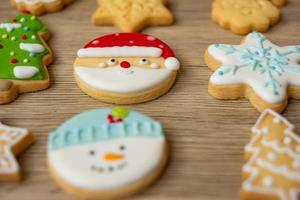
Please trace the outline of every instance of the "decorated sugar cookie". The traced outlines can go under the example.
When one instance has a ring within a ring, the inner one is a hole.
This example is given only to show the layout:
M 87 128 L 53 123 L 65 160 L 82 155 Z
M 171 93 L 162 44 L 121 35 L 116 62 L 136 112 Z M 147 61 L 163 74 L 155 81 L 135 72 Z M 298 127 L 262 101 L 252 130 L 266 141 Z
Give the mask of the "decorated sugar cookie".
M 228 29 L 237 34 L 245 35 L 253 31 L 266 32 L 270 27 L 278 22 L 280 18 L 280 9 L 271 2 L 275 2 L 279 5 L 283 5 L 281 0 L 220 0 L 214 0 L 212 8 L 212 20 L 222 27 Z
M 287 1 L 288 0 L 269 0 L 276 5 L 276 6 L 281 7 L 285 5 Z
M 108 103 L 125 104 L 133 104 L 148 101 L 159 97 L 167 92 L 172 86 L 175 80 L 180 64 L 173 52 L 168 45 L 157 38 L 149 35 L 136 33 L 121 33 L 104 36 L 97 38 L 88 43 L 84 48 L 79 50 L 77 54 L 78 56 L 74 64 L 74 74 L 79 87 L 90 96 Z
M 29 10 L 32 14 L 36 15 L 40 15 L 46 12 L 56 12 L 62 10 L 64 6 L 69 4 L 74 1 L 72 0 L 10 0 L 13 6 L 17 8 L 19 10 Z
M 21 93 L 30 92 L 45 89 L 49 86 L 49 75 L 46 66 L 52 62 L 52 54 L 45 42 L 49 37 L 49 34 L 46 27 L 38 18 L 26 11 L 21 14 L 19 14 L 15 17 L 0 24 L 0 104 L 11 102 Z
M 160 123 L 140 113 L 118 107 L 113 109 L 98 109 L 85 112 L 74 117 L 62 124 L 55 132 L 51 133 L 48 143 L 48 161 L 50 172 L 55 181 L 65 190 L 72 194 L 85 199 L 113 199 L 128 196 L 137 192 L 149 185 L 157 178 L 164 168 L 167 159 L 166 142 Z
M 292 46 L 280 47 L 272 43 L 263 35 L 259 33 L 253 32 L 246 37 L 241 45 L 231 45 L 215 44 L 208 47 L 205 57 L 208 67 L 216 72 L 210 77 L 209 88 L 209 93 L 213 96 L 219 99 L 237 99 L 243 97 L 248 98 L 253 105 L 260 111 L 262 111 L 268 108 L 281 112 L 287 105 L 288 98 L 294 98 L 299 99 L 300 83 L 300 67 L 299 63 L 300 57 L 300 46 Z
M 168 0 L 98 0 L 100 6 L 95 12 L 92 17 L 92 20 L 95 25 L 104 25 L 113 24 L 119 27 L 122 32 L 138 32 L 147 26 L 154 25 L 171 25 L 174 21 L 171 13 L 165 6 Z
M 300 139 L 298 135 L 293 132 L 293 126 L 283 117 L 271 110 L 265 110 L 252 130 L 253 134 L 250 143 L 245 148 L 246 158 L 247 162 L 243 168 L 243 181 L 241 193 L 241 200 L 266 200 L 298 200 L 300 195 Z
M 17 156 L 21 153 L 27 148 L 34 142 L 34 138 L 32 134 L 27 131 L 29 130 L 26 129 L 7 126 L 0 123 L 0 181 L 19 181 L 21 178 L 21 174 L 19 165 L 17 161 L 16 160 L 15 156 Z

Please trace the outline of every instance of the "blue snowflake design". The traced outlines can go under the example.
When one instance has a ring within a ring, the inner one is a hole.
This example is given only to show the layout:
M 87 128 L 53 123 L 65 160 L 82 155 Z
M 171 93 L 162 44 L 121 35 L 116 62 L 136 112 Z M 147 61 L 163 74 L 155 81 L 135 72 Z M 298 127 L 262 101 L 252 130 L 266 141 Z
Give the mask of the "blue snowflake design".
M 242 51 L 237 49 L 232 45 L 225 45 L 217 44 L 213 46 L 223 51 L 227 55 L 234 54 L 238 55 L 242 63 L 238 65 L 224 66 L 223 65 L 221 70 L 217 73 L 221 76 L 226 74 L 230 74 L 235 75 L 240 69 L 245 68 L 251 68 L 252 71 L 256 71 L 258 74 L 266 76 L 266 81 L 263 86 L 267 88 L 271 87 L 274 95 L 277 96 L 280 94 L 278 88 L 283 87 L 277 77 L 282 76 L 287 71 L 300 74 L 300 66 L 290 66 L 289 63 L 290 60 L 288 56 L 292 54 L 300 54 L 300 46 L 295 46 L 295 48 L 284 52 L 280 52 L 276 49 L 271 46 L 265 45 L 265 41 L 268 39 L 263 35 L 256 32 L 251 33 L 251 35 L 258 43 L 258 46 L 250 47 Z

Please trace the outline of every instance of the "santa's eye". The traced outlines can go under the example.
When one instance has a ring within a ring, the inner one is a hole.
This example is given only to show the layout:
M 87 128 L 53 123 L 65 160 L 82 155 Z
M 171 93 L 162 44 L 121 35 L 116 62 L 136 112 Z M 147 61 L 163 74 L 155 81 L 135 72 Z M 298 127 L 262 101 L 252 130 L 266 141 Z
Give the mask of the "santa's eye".
M 95 151 L 94 150 L 90 150 L 89 153 L 89 155 L 94 156 L 95 155 Z
M 140 60 L 139 64 L 145 65 L 150 63 L 149 62 L 149 61 L 145 58 L 144 58 Z
M 112 59 L 108 59 L 110 60 L 106 63 L 109 65 L 115 65 L 117 62 L 117 60 L 113 58 Z
M 123 145 L 122 145 L 118 148 L 122 151 L 123 151 L 127 148 Z

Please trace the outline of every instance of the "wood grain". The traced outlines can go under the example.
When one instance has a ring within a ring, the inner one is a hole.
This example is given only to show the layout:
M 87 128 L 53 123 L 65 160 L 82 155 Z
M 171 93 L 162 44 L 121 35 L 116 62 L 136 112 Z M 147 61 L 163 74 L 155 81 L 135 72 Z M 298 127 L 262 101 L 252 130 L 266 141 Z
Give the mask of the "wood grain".
M 241 173 L 241 167 L 243 163 L 243 147 L 249 140 L 249 132 L 259 114 L 250 104 L 247 100 L 227 101 L 216 100 L 208 95 L 207 88 L 208 79 L 212 72 L 205 65 L 203 58 L 206 47 L 213 43 L 239 43 L 242 38 L 215 25 L 210 19 L 210 12 L 211 0 L 170 0 L 170 8 L 174 14 L 177 21 L 176 25 L 168 27 L 149 27 L 144 32 L 155 35 L 168 43 L 175 51 L 182 63 L 182 69 L 176 84 L 168 94 L 152 102 L 130 106 L 130 108 L 143 112 L 161 121 L 171 146 L 171 158 L 167 169 L 162 178 L 146 191 L 128 199 L 137 200 L 230 200 L 238 199 Z M 81 48 L 86 42 L 98 36 L 119 31 L 112 26 L 102 27 L 96 27 L 90 24 L 90 17 L 97 5 L 95 0 L 78 0 L 62 12 L 45 15 L 40 18 L 48 25 L 52 35 L 49 44 L 56 56 L 55 62 L 49 69 L 52 80 L 51 88 L 45 91 L 21 95 L 14 103 L 0 106 L 0 120 L 4 123 L 15 126 L 26 127 L 36 134 L 38 140 L 30 149 L 20 156 L 19 160 L 24 172 L 24 180 L 20 183 L 0 183 L 0 200 L 69 200 L 74 198 L 67 195 L 56 186 L 49 177 L 46 166 L 46 153 L 47 135 L 65 120 L 76 114 L 88 109 L 110 106 L 90 98 L 80 91 L 76 84 L 72 75 L 72 64 L 75 58 L 77 49 Z M 289 4 L 282 9 L 283 15 L 281 23 L 271 29 L 266 35 L 279 45 L 300 44 L 300 20 L 300 0 L 290 0 Z M 284 114 L 300 130 L 300 101 L 292 100 Z M 10 6 L 9 1 L 2 0 L 0 7 L 0 20 L 15 16 L 17 12 Z

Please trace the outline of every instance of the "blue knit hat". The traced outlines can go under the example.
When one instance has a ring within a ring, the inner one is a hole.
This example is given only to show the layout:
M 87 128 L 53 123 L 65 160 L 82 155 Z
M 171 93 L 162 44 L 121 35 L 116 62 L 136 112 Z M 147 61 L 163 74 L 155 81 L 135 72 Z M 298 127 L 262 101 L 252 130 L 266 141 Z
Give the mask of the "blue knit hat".
M 118 107 L 113 109 L 98 109 L 85 112 L 78 115 L 68 120 L 59 127 L 56 131 L 52 132 L 49 136 L 48 142 L 48 146 L 49 150 L 55 150 L 77 145 L 87 143 L 108 140 L 124 137 L 133 137 L 144 136 L 148 137 L 163 136 L 162 129 L 160 123 L 142 114 L 137 112 L 129 111 L 123 108 Z

